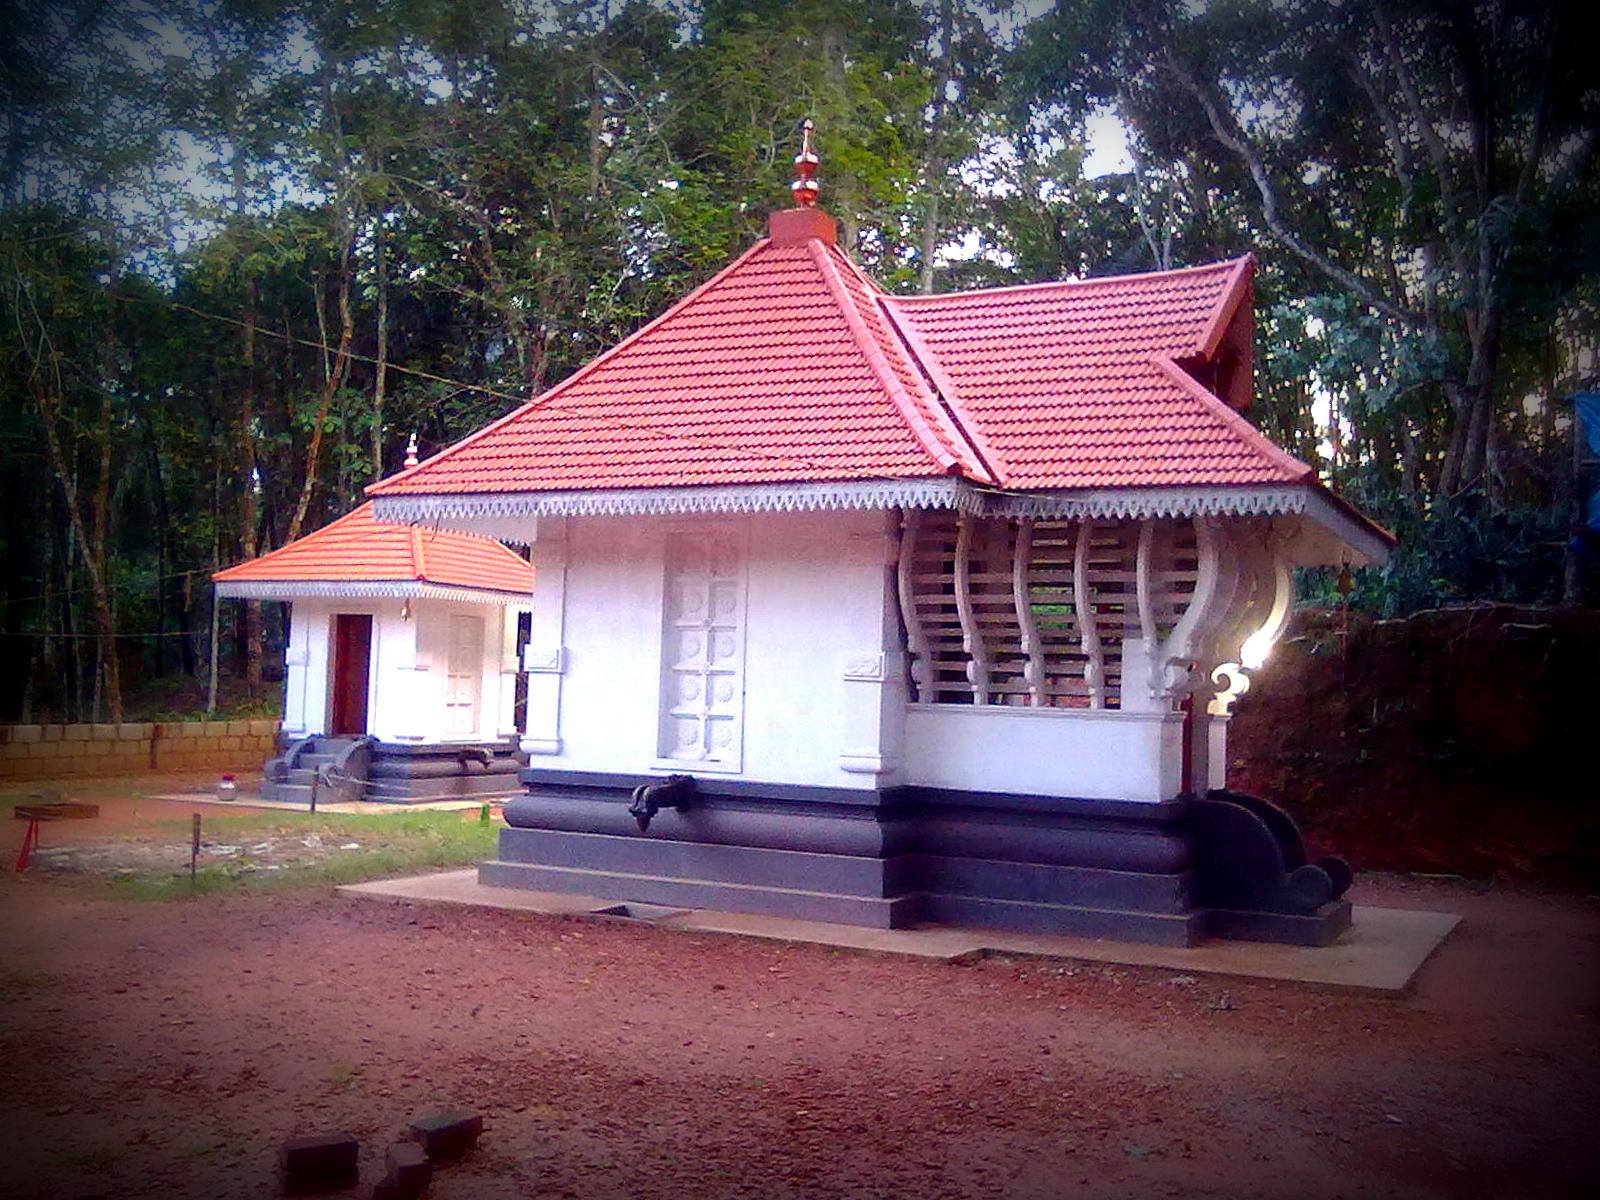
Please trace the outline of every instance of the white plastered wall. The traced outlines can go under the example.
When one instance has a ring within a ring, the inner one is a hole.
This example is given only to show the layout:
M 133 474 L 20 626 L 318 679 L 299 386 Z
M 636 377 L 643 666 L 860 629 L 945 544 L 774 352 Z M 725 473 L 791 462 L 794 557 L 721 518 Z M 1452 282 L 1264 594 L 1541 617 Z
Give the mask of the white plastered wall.
M 293 600 L 286 660 L 283 734 L 292 738 L 323 734 L 327 727 L 333 626 L 337 614 L 368 614 L 374 619 L 369 667 L 368 732 L 386 742 L 424 744 L 447 742 L 503 740 L 515 736 L 513 712 L 517 607 L 412 598 L 409 619 L 401 618 L 402 599 L 328 599 Z M 464 617 L 483 622 L 483 645 L 476 727 L 472 732 L 446 733 L 445 696 L 450 617 Z
M 522 743 L 536 769 L 635 775 L 680 771 L 777 784 L 864 788 L 909 784 L 972 790 L 1159 802 L 1181 788 L 1182 720 L 1180 713 L 1010 709 L 908 704 L 903 647 L 894 591 L 895 532 L 890 513 L 867 511 L 715 516 L 546 518 L 539 521 L 533 555 L 537 573 L 533 629 L 525 659 L 529 672 L 528 726 Z M 663 583 L 669 533 L 714 527 L 738 532 L 745 554 L 742 738 L 737 766 L 669 761 L 661 756 Z
M 897 637 L 888 569 L 891 535 L 886 514 L 861 512 L 677 518 L 581 518 L 540 520 L 533 555 L 536 572 L 533 633 L 525 658 L 529 673 L 529 721 L 523 743 L 537 768 L 606 773 L 719 773 L 769 782 L 864 788 L 878 784 L 878 772 L 897 758 L 883 714 L 903 710 L 904 692 L 893 650 Z M 725 764 L 674 762 L 661 753 L 663 590 L 668 535 L 714 528 L 734 534 L 744 554 L 742 728 L 734 771 Z

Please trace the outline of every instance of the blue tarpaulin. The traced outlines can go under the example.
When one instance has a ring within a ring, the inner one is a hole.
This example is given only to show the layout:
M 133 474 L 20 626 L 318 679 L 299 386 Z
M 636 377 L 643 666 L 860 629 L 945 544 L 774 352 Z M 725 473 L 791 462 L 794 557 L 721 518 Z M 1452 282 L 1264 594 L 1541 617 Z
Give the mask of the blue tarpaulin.
M 1590 456 L 1600 460 L 1600 392 L 1582 392 L 1573 397 L 1575 412 L 1579 425 L 1578 434 L 1585 439 Z M 1591 485 L 1594 489 L 1589 496 L 1585 508 L 1585 522 L 1587 529 L 1595 533 L 1600 533 L 1600 484 L 1592 481 Z

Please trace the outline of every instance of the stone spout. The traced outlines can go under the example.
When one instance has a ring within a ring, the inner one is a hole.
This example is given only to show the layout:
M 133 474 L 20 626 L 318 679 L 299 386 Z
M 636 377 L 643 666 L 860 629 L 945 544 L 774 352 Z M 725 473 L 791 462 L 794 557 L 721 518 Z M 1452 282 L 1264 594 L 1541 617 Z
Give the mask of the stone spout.
M 661 808 L 670 808 L 681 811 L 688 806 L 695 789 L 695 779 L 690 775 L 671 775 L 661 782 L 639 785 L 633 790 L 629 811 L 634 818 L 641 833 L 647 832 L 651 821 Z

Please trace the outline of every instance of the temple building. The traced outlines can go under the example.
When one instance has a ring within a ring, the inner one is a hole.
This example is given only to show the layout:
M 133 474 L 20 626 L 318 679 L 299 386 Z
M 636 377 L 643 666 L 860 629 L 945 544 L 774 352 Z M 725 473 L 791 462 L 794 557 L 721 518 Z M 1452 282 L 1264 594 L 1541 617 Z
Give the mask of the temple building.
M 1336 858 L 1309 863 L 1295 827 L 1276 806 L 1226 790 L 1227 714 L 1285 626 L 1296 565 L 1380 562 L 1392 541 L 1252 426 L 1252 261 L 1249 257 L 1180 270 L 912 297 L 887 295 L 838 247 L 833 219 L 819 209 L 808 133 L 792 208 L 771 215 L 768 235 L 667 311 L 530 403 L 370 490 L 378 521 L 424 524 L 528 545 L 536 571 L 527 648 L 526 795 L 508 805 L 498 858 L 480 867 L 484 882 L 616 899 L 889 926 L 937 921 L 1189 944 L 1209 935 L 1326 943 L 1349 923 L 1348 870 Z
M 307 801 L 315 784 L 327 800 L 413 801 L 517 794 L 518 626 L 525 623 L 535 576 L 528 563 L 506 546 L 486 538 L 376 522 L 369 502 L 307 536 L 214 575 L 218 596 L 290 603 L 280 753 L 265 765 L 264 798 Z

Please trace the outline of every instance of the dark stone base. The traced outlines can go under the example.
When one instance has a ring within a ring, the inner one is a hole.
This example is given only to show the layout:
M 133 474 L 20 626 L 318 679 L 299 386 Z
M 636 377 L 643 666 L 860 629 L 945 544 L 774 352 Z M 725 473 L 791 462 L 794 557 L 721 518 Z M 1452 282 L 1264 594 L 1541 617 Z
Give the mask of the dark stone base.
M 263 799 L 309 804 L 313 777 L 320 775 L 318 802 L 352 801 L 409 804 L 449 799 L 500 800 L 524 795 L 518 774 L 523 762 L 513 742 L 456 743 L 447 746 L 395 744 L 365 738 L 353 754 L 354 739 L 315 738 L 287 745 L 266 765 Z
M 859 791 L 762 785 L 723 779 L 701 779 L 685 807 L 660 809 L 641 833 L 627 805 L 641 778 L 522 771 L 530 794 L 507 803 L 497 859 L 479 866 L 482 883 L 654 904 L 728 910 L 888 928 L 935 922 L 1186 946 L 1210 936 L 1324 946 L 1350 925 L 1349 903 L 1307 889 L 1337 869 L 1307 866 L 1291 822 L 1272 806 L 1219 794 L 1154 804 L 966 793 L 907 788 Z

